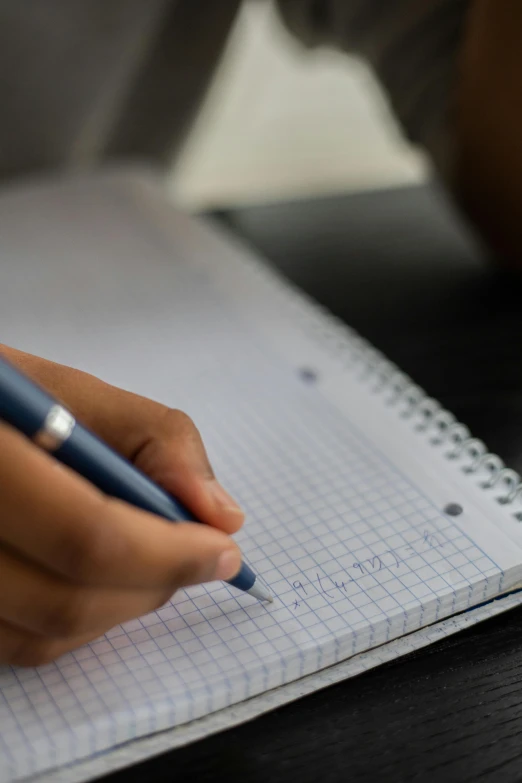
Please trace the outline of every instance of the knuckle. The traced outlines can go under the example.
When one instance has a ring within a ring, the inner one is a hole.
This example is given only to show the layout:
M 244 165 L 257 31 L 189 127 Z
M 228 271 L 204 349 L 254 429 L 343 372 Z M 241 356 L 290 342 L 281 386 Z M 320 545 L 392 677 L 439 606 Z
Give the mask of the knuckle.
M 178 468 L 194 468 L 208 479 L 214 478 L 214 474 L 208 458 L 200 432 L 189 415 L 178 409 L 162 407 L 159 414 L 157 413 L 147 438 L 136 453 L 137 463 L 145 473 L 161 476 L 167 471 L 171 471 L 174 464 Z M 166 468 L 167 462 L 170 467 Z
M 214 478 L 214 473 L 211 465 L 199 430 L 191 418 L 185 412 L 175 409 L 169 409 L 167 413 L 167 420 L 170 416 L 170 423 L 167 431 L 172 439 L 176 441 L 189 454 L 195 456 L 200 466 L 200 470 L 210 479 Z
M 199 432 L 195 424 L 189 415 L 178 409 L 167 409 L 165 416 L 168 430 L 177 438 L 199 440 L 200 436 Z

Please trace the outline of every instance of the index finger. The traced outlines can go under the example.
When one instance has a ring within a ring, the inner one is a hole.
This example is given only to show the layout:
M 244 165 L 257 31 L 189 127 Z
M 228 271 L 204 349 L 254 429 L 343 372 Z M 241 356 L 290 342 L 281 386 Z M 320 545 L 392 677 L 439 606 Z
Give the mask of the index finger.
M 237 532 L 244 522 L 244 514 L 232 497 L 225 491 L 214 475 L 199 431 L 190 418 L 178 410 L 173 410 L 154 401 L 112 386 L 86 373 L 0 346 L 0 352 L 6 352 L 7 357 L 67 406 L 76 417 L 116 450 L 134 463 L 154 481 L 180 500 L 199 520 L 231 534 Z
M 198 582 L 232 578 L 240 568 L 240 552 L 230 537 L 210 526 L 187 523 L 173 524 L 104 495 L 84 479 L 62 465 L 7 425 L 0 423 L 0 487 L 2 498 L 2 513 L 0 519 L 0 542 L 13 548 L 25 557 L 74 582 L 88 585 L 146 589 L 177 587 Z

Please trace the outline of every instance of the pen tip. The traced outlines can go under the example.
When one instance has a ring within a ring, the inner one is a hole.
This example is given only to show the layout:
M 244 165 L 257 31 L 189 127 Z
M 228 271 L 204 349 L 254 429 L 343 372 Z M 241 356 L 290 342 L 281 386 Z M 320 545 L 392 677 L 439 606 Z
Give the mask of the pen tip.
M 271 603 L 275 602 L 273 597 L 266 588 L 259 583 L 258 579 L 254 584 L 248 591 L 249 594 L 261 601 Z

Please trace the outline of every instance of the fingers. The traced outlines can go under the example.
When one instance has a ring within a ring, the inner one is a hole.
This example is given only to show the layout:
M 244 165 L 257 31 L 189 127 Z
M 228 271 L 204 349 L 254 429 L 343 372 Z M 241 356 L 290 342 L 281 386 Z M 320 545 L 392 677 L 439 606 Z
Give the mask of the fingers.
M 166 603 L 172 594 L 170 589 L 142 590 L 111 590 L 74 585 L 4 551 L 0 550 L 0 619 L 21 630 L 42 636 L 59 639 L 75 638 L 86 635 L 101 635 L 105 630 L 138 616 L 150 613 Z
M 243 525 L 244 515 L 236 502 L 221 486 L 215 478 L 199 432 L 191 419 L 180 411 L 170 409 L 153 401 L 111 386 L 88 374 L 9 349 L 0 347 L 12 361 L 66 404 L 77 418 L 182 502 L 198 520 L 223 530 L 231 535 Z
M 113 626 L 154 610 L 165 603 L 178 588 L 207 581 L 232 579 L 242 564 L 239 550 L 227 534 L 241 527 L 243 514 L 215 479 L 199 433 L 190 419 L 181 413 L 109 386 L 88 375 L 9 350 L 6 355 L 65 404 L 82 421 L 184 503 L 204 525 L 173 524 L 108 497 L 0 421 L 0 629 L 0 664 L 39 665 L 100 636 Z
M 26 559 L 77 584 L 95 587 L 118 587 L 123 589 L 166 590 L 173 592 L 181 586 L 217 579 L 230 579 L 240 568 L 240 553 L 232 539 L 220 531 L 204 525 L 186 524 L 172 524 L 118 501 L 107 498 L 80 477 L 62 466 L 6 425 L 0 425 L 0 484 L 2 499 L 2 514 L 0 520 L 0 540 Z
M 89 633 L 82 636 L 63 639 L 57 639 L 37 635 L 0 620 L 0 666 L 5 665 L 24 667 L 31 667 L 44 665 L 55 660 L 67 652 L 78 648 L 100 637 L 100 633 Z
M 134 455 L 134 462 L 139 468 L 181 501 L 194 513 L 195 518 L 219 528 L 230 534 L 237 532 L 243 524 L 244 514 L 238 505 L 215 478 L 199 432 L 190 418 L 180 411 L 165 409 L 160 412 L 151 410 L 149 420 L 145 422 L 145 431 L 149 434 Z
M 6 623 L 0 619 L 0 666 L 6 665 L 28 667 L 43 665 L 52 661 L 69 650 L 75 649 L 95 638 L 90 635 L 86 638 L 78 639 L 58 640 L 40 637 Z

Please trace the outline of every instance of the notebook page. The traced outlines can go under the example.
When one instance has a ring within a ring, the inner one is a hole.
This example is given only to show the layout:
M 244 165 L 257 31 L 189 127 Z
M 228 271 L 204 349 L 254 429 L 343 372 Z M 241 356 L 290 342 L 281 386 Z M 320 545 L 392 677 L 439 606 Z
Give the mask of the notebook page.
M 0 675 L 2 756 L 21 774 L 94 753 L 131 738 L 191 720 L 331 664 L 486 599 L 499 591 L 502 570 L 449 520 L 335 414 L 323 409 L 322 403 L 279 377 L 277 407 L 261 385 L 263 366 L 242 391 L 249 403 L 229 399 L 230 387 L 214 377 L 213 407 L 208 408 L 203 393 L 187 383 L 187 390 L 219 475 L 245 505 L 249 516 L 248 528 L 240 540 L 249 563 L 268 581 L 277 598 L 274 607 L 266 607 L 221 585 L 191 589 L 162 610 L 109 632 L 106 638 L 64 657 L 59 663 L 29 671 L 5 671 Z M 216 422 L 214 404 L 222 414 Z
M 188 411 L 199 425 L 218 476 L 245 506 L 249 522 L 238 538 L 247 559 L 269 584 L 277 600 L 267 608 L 221 584 L 190 589 L 159 611 L 109 632 L 106 637 L 37 670 L 0 669 L 0 780 L 11 780 L 97 753 L 127 740 L 186 722 L 328 666 L 490 598 L 519 580 L 520 552 L 500 533 L 491 542 L 473 532 L 488 529 L 479 512 L 456 519 L 444 515 L 440 501 L 418 472 L 410 470 L 408 459 L 427 458 L 420 443 L 391 460 L 389 442 L 379 441 L 378 417 L 406 443 L 410 431 L 367 395 L 359 399 L 350 382 L 329 369 L 309 338 L 303 338 L 308 366 L 320 367 L 321 381 L 281 350 L 291 329 L 277 331 L 277 347 L 257 321 L 255 309 L 247 298 L 234 269 L 223 287 L 222 264 L 214 275 L 186 255 L 173 261 L 172 249 L 151 231 L 144 235 L 127 219 L 123 230 L 105 236 L 106 215 L 114 201 L 113 193 L 105 204 L 99 198 L 88 214 L 97 245 L 81 243 L 73 224 L 57 238 L 53 223 L 63 206 L 63 198 L 39 213 L 38 253 L 23 241 L 32 228 L 0 217 L 1 234 L 23 249 L 9 273 L 10 290 L 24 286 L 26 306 L 33 316 L 43 309 L 39 271 L 44 266 L 46 279 L 66 281 L 68 258 L 75 254 L 74 278 L 46 330 L 27 329 L 27 317 L 6 300 L 0 319 L 5 339 L 59 360 L 78 364 L 112 381 Z M 257 297 L 271 325 L 277 322 L 277 298 Z M 437 481 L 452 492 L 451 477 L 443 472 Z M 343 406 L 332 392 L 333 388 L 349 393 Z M 292 337 L 292 351 L 303 350 Z
M 431 645 L 484 621 L 522 605 L 522 593 L 515 592 L 400 638 L 387 644 L 367 651 L 328 668 L 217 712 L 210 714 L 199 720 L 156 734 L 149 735 L 115 748 L 109 752 L 97 755 L 60 769 L 55 769 L 32 778 L 36 783 L 82 783 L 124 768 L 239 725 L 306 696 Z

